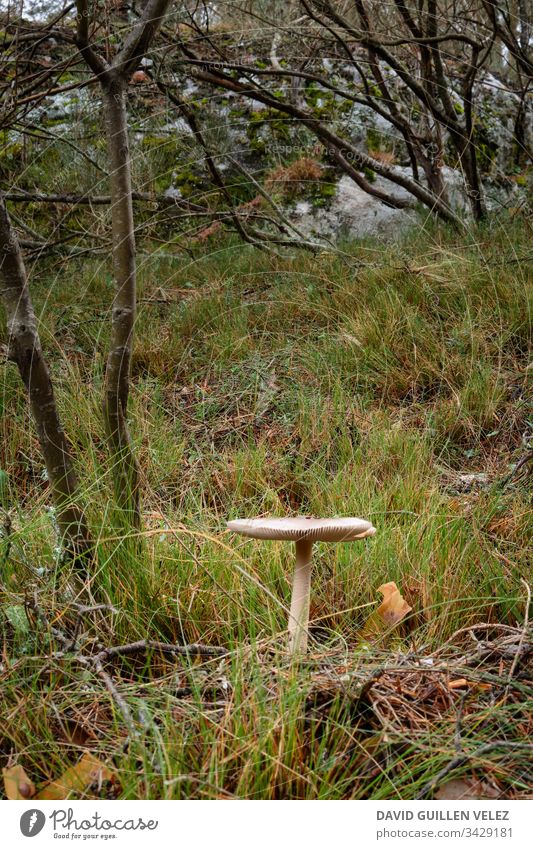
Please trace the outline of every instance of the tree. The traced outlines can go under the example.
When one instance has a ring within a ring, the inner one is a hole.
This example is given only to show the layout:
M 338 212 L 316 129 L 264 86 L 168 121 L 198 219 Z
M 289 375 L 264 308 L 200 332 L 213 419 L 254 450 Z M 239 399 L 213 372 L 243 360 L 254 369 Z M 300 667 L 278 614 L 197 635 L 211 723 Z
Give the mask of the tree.
M 104 416 L 111 452 L 117 501 L 131 522 L 138 527 L 140 519 L 138 470 L 127 425 L 127 410 L 136 302 L 135 251 L 130 158 L 129 152 L 126 103 L 126 87 L 131 76 L 159 28 L 170 0 L 150 0 L 145 4 L 143 13 L 111 63 L 101 58 L 89 43 L 89 14 L 86 0 L 79 0 L 76 41 L 82 56 L 97 77 L 102 88 L 106 120 L 112 213 L 113 266 L 116 291 L 113 305 L 111 343 L 106 369 Z M 78 564 L 88 562 L 92 553 L 92 545 L 83 508 L 80 503 L 77 479 L 69 446 L 58 412 L 48 366 L 42 350 L 20 245 L 12 227 L 3 195 L 0 195 L 0 262 L 1 298 L 6 312 L 8 332 L 8 358 L 16 363 L 28 394 L 66 551 Z M 53 29 L 65 12 L 44 26 L 29 26 L 26 33 L 17 32 L 7 43 L 7 62 L 15 61 L 20 94 L 11 92 L 9 100 L 5 100 L 2 124 L 4 128 L 19 120 L 28 100 L 32 104 L 41 100 L 51 91 L 58 68 L 33 71 L 31 49 L 27 60 L 25 54 L 26 44 L 33 45 L 53 33 L 69 41 L 68 33 Z
M 131 168 L 127 120 L 126 93 L 128 82 L 158 31 L 170 0 L 148 0 L 138 21 L 111 62 L 105 60 L 91 43 L 89 31 L 90 17 L 87 0 L 77 0 L 77 31 L 76 42 L 85 61 L 98 80 L 102 89 L 106 126 L 112 213 L 113 268 L 115 291 L 112 315 L 111 343 L 107 363 L 103 412 L 112 457 L 113 473 L 117 503 L 131 523 L 137 528 L 140 523 L 139 473 L 127 421 L 127 414 L 136 307 L 136 270 Z
M 16 364 L 27 391 L 46 467 L 49 482 L 65 549 L 76 565 L 87 566 L 91 556 L 92 546 L 83 509 L 79 501 L 78 484 L 67 439 L 58 412 L 48 366 L 43 353 L 19 243 L 12 229 L 3 197 L 0 193 L 0 263 L 1 299 L 6 312 L 8 332 L 8 358 Z
M 299 0 L 274 17 L 261 1 L 233 5 L 227 13 L 243 33 L 261 24 L 261 33 L 248 42 L 259 57 L 251 59 L 223 33 L 192 14 L 174 49 L 165 52 L 169 81 L 184 64 L 198 80 L 267 106 L 273 115 L 285 115 L 288 123 L 304 125 L 317 137 L 338 167 L 368 193 L 394 207 L 413 204 L 375 185 L 367 175 L 374 173 L 399 186 L 440 217 L 459 226 L 458 215 L 451 209 L 442 170 L 446 161 L 462 173 L 466 196 L 475 221 L 485 218 L 486 206 L 481 176 L 484 163 L 478 135 L 483 126 L 475 101 L 477 80 L 492 67 L 495 43 L 503 48 L 522 94 L 516 117 L 517 147 L 527 155 L 523 141 L 526 100 L 531 82 L 529 35 L 531 24 L 525 3 L 519 2 L 515 16 L 494 0 L 396 0 L 385 8 L 374 0 Z M 349 129 L 334 116 L 317 114 L 307 93 L 317 92 L 336 101 L 338 116 L 357 105 L 372 111 L 404 144 L 413 176 L 366 152 L 351 140 Z

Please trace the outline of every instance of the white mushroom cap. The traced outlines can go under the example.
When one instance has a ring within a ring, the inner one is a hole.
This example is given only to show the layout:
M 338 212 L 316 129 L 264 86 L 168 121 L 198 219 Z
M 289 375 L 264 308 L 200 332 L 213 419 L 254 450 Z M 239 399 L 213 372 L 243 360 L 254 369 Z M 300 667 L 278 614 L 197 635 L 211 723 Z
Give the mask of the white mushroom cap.
M 364 538 L 375 534 L 376 530 L 369 521 L 353 517 L 322 519 L 300 516 L 292 518 L 263 518 L 234 520 L 227 523 L 227 527 L 234 532 L 250 537 L 261 539 L 280 540 L 301 540 L 334 542 L 349 541 Z

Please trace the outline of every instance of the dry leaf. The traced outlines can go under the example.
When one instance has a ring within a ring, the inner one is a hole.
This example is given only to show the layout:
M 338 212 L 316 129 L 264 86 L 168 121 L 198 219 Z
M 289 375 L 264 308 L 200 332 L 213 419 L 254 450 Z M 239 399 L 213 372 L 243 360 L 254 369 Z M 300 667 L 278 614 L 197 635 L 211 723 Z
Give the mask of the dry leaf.
M 380 586 L 378 590 L 384 597 L 383 601 L 376 611 L 386 625 L 390 627 L 395 625 L 403 619 L 412 609 L 403 598 L 395 582 L 389 582 Z
M 76 765 L 66 770 L 63 776 L 47 784 L 34 798 L 46 800 L 64 800 L 72 793 L 81 793 L 88 787 L 96 783 L 100 784 L 113 778 L 113 774 L 100 760 L 87 751 Z
M 401 621 L 412 609 L 402 596 L 395 582 L 389 582 L 380 586 L 378 590 L 384 597 L 382 602 L 375 612 L 371 614 L 360 633 L 361 639 L 371 639 L 377 636 L 385 630 L 393 627 Z
M 21 800 L 30 799 L 35 793 L 35 785 L 29 778 L 21 765 L 16 765 L 9 768 L 3 768 L 2 771 L 4 781 L 5 791 L 8 800 Z
M 449 781 L 441 786 L 434 794 L 435 800 L 451 800 L 492 799 L 500 797 L 500 792 L 485 781 L 484 782 L 473 779 L 455 779 Z

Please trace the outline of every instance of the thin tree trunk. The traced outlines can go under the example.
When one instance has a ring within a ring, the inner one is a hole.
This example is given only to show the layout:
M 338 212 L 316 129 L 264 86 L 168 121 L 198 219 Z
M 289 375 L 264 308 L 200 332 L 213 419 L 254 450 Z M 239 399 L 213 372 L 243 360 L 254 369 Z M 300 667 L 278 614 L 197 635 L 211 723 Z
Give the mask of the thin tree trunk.
M 112 314 L 111 342 L 107 362 L 104 402 L 104 419 L 111 450 L 116 496 L 118 506 L 129 514 L 129 519 L 135 528 L 140 522 L 139 474 L 127 422 L 127 413 L 134 328 L 136 312 L 136 278 L 134 224 L 132 198 L 131 174 L 124 79 L 117 77 L 103 87 L 109 165 L 110 171 L 113 248 L 113 267 L 116 290 Z
M 63 543 L 68 554 L 80 565 L 90 559 L 92 547 L 83 510 L 78 501 L 78 486 L 66 437 L 59 417 L 48 367 L 43 355 L 24 265 L 18 241 L 12 229 L 3 197 L 0 194 L 0 264 L 1 298 L 6 312 L 8 333 L 8 358 L 17 364 L 22 379 L 27 390 L 31 408 L 45 462 L 54 505 L 57 510 L 58 524 L 63 536 Z
M 140 504 L 139 471 L 127 423 L 127 413 L 136 307 L 136 270 L 131 165 L 129 150 L 126 101 L 126 89 L 131 76 L 157 33 L 171 0 L 146 0 L 142 7 L 142 14 L 126 38 L 110 65 L 96 52 L 90 42 L 90 14 L 87 0 L 76 0 L 78 16 L 76 42 L 84 59 L 99 81 L 103 94 L 107 139 L 107 147 L 110 177 L 114 279 L 116 288 L 112 314 L 111 340 L 107 363 L 103 409 L 105 425 L 110 446 L 114 484 L 117 503 L 128 523 L 135 528 L 140 528 Z
M 527 159 L 533 162 L 533 148 L 529 149 L 526 140 L 527 95 L 528 91 L 527 82 L 520 96 L 520 101 L 514 122 L 513 145 L 513 161 L 516 166 L 522 167 Z
M 429 188 L 435 196 L 449 205 L 449 200 L 447 188 L 444 180 L 441 166 L 427 157 L 422 164 L 423 168 Z
M 472 141 L 465 135 L 450 132 L 450 137 L 455 148 L 458 157 L 459 165 L 463 172 L 467 195 L 473 217 L 476 222 L 482 221 L 486 216 L 486 209 L 483 190 L 478 169 L 475 149 Z

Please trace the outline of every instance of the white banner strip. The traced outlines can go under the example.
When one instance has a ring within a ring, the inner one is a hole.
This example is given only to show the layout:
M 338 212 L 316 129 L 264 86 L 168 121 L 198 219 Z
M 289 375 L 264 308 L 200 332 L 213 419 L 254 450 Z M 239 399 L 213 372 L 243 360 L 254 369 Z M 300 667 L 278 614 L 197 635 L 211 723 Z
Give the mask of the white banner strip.
M 281 801 L 277 802 L 249 801 L 95 801 L 28 802 L 2 802 L 0 812 L 2 825 L 1 842 L 6 847 L 32 846 L 37 849 L 68 844 L 126 847 L 184 847 L 226 849 L 280 849 L 296 844 L 301 849 L 347 849 L 371 846 L 424 849 L 449 847 L 474 849 L 493 845 L 525 848 L 533 846 L 532 826 L 533 802 L 480 801 L 470 802 Z

